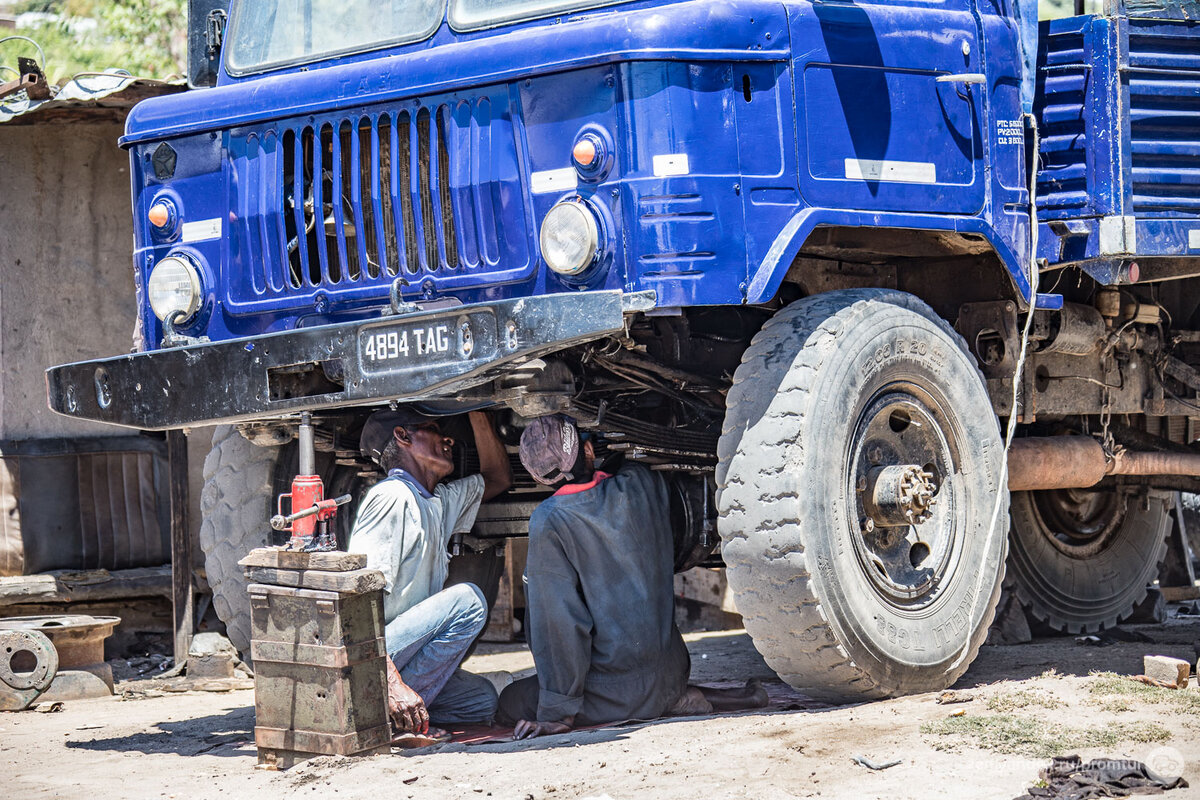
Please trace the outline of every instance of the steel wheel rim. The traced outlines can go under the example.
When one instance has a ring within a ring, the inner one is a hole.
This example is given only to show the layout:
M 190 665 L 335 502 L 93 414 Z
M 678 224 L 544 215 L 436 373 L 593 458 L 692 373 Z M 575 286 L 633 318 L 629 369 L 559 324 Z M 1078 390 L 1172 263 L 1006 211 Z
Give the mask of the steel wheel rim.
M 962 490 L 955 478 L 959 446 L 940 401 L 914 384 L 900 382 L 881 387 L 864 406 L 854 425 L 845 472 L 848 484 L 848 523 L 859 567 L 874 591 L 894 608 L 911 611 L 923 608 L 938 597 L 960 548 L 956 525 Z M 916 464 L 934 474 L 936 505 L 931 509 L 928 520 L 915 525 L 871 527 L 864 497 L 869 473 L 880 466 Z

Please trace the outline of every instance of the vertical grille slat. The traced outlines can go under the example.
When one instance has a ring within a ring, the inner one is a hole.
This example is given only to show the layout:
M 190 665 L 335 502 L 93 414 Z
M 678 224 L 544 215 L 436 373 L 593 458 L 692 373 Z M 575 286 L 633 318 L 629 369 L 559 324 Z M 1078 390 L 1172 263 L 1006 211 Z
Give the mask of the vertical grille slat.
M 470 103 L 461 103 L 454 112 L 458 118 L 453 125 L 448 126 L 449 157 L 453 179 L 454 218 L 463 268 L 471 270 L 480 266 L 479 250 L 479 229 L 475 206 L 476 191 L 472 178 L 473 166 L 477 157 L 476 134 L 477 130 L 473 123 Z
M 340 195 L 338 199 L 342 214 L 342 223 L 337 232 L 339 253 L 343 255 L 343 267 L 342 280 L 356 282 L 361 275 L 363 261 L 362 244 L 363 228 L 361 214 L 361 197 L 359 191 L 359 165 L 361 158 L 356 125 L 349 121 L 343 121 L 339 127 Z
M 274 210 L 272 217 L 277 236 L 276 267 L 272 270 L 270 283 L 272 290 L 276 293 L 282 292 L 288 284 L 289 259 L 288 244 L 290 238 L 288 221 L 289 217 L 287 202 L 288 190 L 286 174 L 287 168 L 288 151 L 285 145 L 286 133 L 282 136 L 276 136 L 276 157 L 273 163 L 273 185 L 284 186 L 283 204 Z
M 399 244 L 396 215 L 398 210 L 395 191 L 396 182 L 395 175 L 396 171 L 395 140 L 392 118 L 386 114 L 381 116 L 376 127 L 376 149 L 379 160 L 376 176 L 378 183 L 375 189 L 374 195 L 378 211 L 382 218 L 382 228 L 379 233 L 382 238 L 380 247 L 382 262 L 387 274 L 393 276 L 398 272 L 400 260 Z
M 417 228 L 414 195 L 418 190 L 414 179 L 413 158 L 415 151 L 412 146 L 413 127 L 411 115 L 407 112 L 403 112 L 398 116 L 396 137 L 399 148 L 398 162 L 399 168 L 398 190 L 401 205 L 403 238 L 405 253 L 405 268 L 408 273 L 414 275 L 420 271 L 421 258 L 416 235 Z
M 311 130 L 306 128 L 299 133 L 291 129 L 285 133 L 285 163 L 290 166 L 291 172 L 284 185 L 284 211 L 290 210 L 291 225 L 288 232 L 289 281 L 291 286 L 297 289 L 304 285 L 304 280 L 310 269 L 308 247 L 308 215 L 306 207 L 309 181 L 305 177 L 307 172 L 306 141 L 311 142 Z
M 250 252 L 261 252 L 265 243 L 261 221 L 259 217 L 260 196 L 264 194 L 264 188 L 259 180 L 258 169 L 263 160 L 264 150 L 261 136 L 251 136 L 247 142 L 247 152 L 254 154 L 254 159 L 247 164 L 244 181 L 247 185 L 245 191 L 238 194 L 235 212 L 238 218 L 245 219 L 250 223 L 241 230 L 245 236 L 245 243 Z M 251 292 L 261 296 L 266 291 L 265 276 L 261 271 L 255 270 L 250 275 Z
M 326 123 L 320 127 L 319 131 L 314 133 L 312 159 L 312 213 L 311 220 L 319 270 L 311 270 L 312 286 L 319 286 L 323 283 L 331 283 L 328 248 L 326 242 L 325 228 L 326 180 L 332 172 L 332 127 Z
M 428 108 L 421 108 L 417 115 L 417 122 L 415 128 L 417 140 L 417 163 L 418 183 L 417 190 L 422 235 L 420 240 L 421 266 L 428 270 L 436 269 L 439 263 L 437 234 L 435 225 L 432 196 L 434 189 L 432 182 L 432 161 L 431 156 L 432 144 L 431 115 Z
M 439 203 L 439 226 L 441 230 L 441 246 L 444 263 L 448 269 L 457 269 L 460 265 L 451 184 L 451 169 L 448 142 L 450 122 L 450 110 L 448 106 L 443 106 L 436 112 L 436 121 L 435 142 L 437 150 L 437 159 L 434 165 L 436 171 L 435 180 Z
M 334 251 L 329 258 L 328 279 L 335 284 L 341 282 L 349 269 L 346 244 L 347 232 L 344 202 L 346 198 L 348 177 L 344 168 L 348 153 L 343 152 L 348 133 L 347 124 L 344 122 L 337 126 L 336 132 L 331 131 L 328 147 L 329 157 L 329 196 L 321 207 L 322 227 L 327 246 L 330 242 L 328 219 L 332 217 L 334 224 Z M 326 214 L 325 205 L 329 205 L 329 215 Z
M 380 273 L 381 245 L 378 222 L 382 215 L 380 207 L 378 141 L 374 125 L 369 118 L 364 118 L 359 122 L 356 150 L 356 159 L 359 166 L 356 182 L 356 218 L 360 218 L 362 234 L 359 238 L 359 255 L 368 278 L 377 278 Z
M 495 267 L 499 262 L 499 247 L 495 226 L 491 223 L 496 217 L 497 209 L 492 203 L 498 175 L 492 158 L 493 148 L 493 131 L 490 100 L 482 97 L 476 106 L 473 123 L 476 156 L 473 160 L 472 186 L 474 190 L 477 228 L 480 232 L 479 239 L 480 262 L 482 267 Z
M 257 182 L 260 188 L 257 194 L 256 214 L 259 222 L 262 247 L 260 251 L 264 270 L 262 292 L 277 290 L 275 282 L 277 251 L 271 244 L 275 238 L 273 229 L 276 218 L 270 212 L 272 201 L 268 190 L 273 184 L 270 179 L 275 173 L 274 165 L 277 155 L 277 140 L 272 132 L 268 132 L 262 139 L 257 166 Z M 272 145 L 269 149 L 268 142 Z

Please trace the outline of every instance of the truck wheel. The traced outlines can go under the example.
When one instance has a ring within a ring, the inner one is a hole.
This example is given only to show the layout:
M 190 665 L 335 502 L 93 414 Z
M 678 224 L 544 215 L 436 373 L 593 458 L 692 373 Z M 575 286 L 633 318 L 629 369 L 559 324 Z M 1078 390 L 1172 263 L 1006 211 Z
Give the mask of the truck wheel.
M 1038 618 L 1057 630 L 1078 634 L 1113 627 L 1146 597 L 1147 588 L 1155 579 L 1166 552 L 1166 538 L 1171 529 L 1170 510 L 1175 502 L 1174 493 L 1153 491 L 1131 494 L 1109 490 L 1074 489 L 1018 492 L 1012 495 L 1012 523 L 1008 572 L 1021 602 Z
M 957 335 L 917 298 L 891 290 L 851 290 L 826 293 L 796 302 L 774 316 L 755 337 L 735 375 L 721 441 L 718 471 L 720 526 L 728 578 L 747 630 L 770 666 L 788 683 L 821 700 L 850 701 L 945 688 L 967 669 L 987 634 L 1001 590 L 1007 526 L 1007 490 L 999 489 L 1003 451 L 1000 432 L 979 371 Z M 998 498 L 1001 514 L 994 530 L 989 523 Z M 922 490 L 931 491 L 936 504 L 928 508 Z
M 1183 520 L 1188 537 L 1189 546 L 1195 569 L 1200 573 L 1200 495 L 1192 493 L 1185 492 L 1180 495 Z
M 225 624 L 228 638 L 239 651 L 247 654 L 250 644 L 250 612 L 246 577 L 237 562 L 255 548 L 267 546 L 270 542 L 269 518 L 272 512 L 277 464 L 287 448 L 258 446 L 245 439 L 234 426 L 219 426 L 214 431 L 212 448 L 205 460 L 203 471 L 204 486 L 201 498 L 202 523 L 200 533 L 200 544 L 204 554 L 206 575 L 213 594 L 213 608 Z

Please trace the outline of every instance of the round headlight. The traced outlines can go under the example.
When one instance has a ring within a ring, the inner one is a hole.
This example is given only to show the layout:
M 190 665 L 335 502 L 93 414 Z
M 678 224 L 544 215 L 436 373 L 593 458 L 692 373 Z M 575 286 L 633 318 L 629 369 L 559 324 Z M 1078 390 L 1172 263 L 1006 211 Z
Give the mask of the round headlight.
M 192 317 L 200 307 L 201 297 L 201 281 L 197 270 L 187 257 L 176 255 L 165 257 L 152 268 L 148 283 L 148 298 L 154 314 L 161 320 L 165 320 L 173 313 L 179 311 L 183 312 L 183 320 Z
M 599 244 L 599 227 L 594 213 L 582 201 L 570 200 L 559 203 L 550 210 L 542 221 L 540 232 L 541 253 L 550 269 L 564 275 L 577 275 L 589 267 L 595 260 Z

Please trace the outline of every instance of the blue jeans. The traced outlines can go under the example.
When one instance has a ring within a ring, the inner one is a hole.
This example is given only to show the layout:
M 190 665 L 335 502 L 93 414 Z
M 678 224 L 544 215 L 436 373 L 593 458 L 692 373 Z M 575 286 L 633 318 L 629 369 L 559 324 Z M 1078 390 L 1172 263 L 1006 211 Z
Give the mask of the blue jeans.
M 497 707 L 497 694 L 489 680 L 458 668 L 470 645 L 487 624 L 487 605 L 482 593 L 474 584 L 464 583 L 444 589 L 401 614 L 385 626 L 385 640 L 387 651 L 405 683 L 424 700 L 431 722 L 438 724 L 490 723 Z

